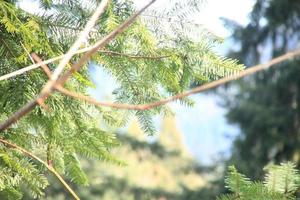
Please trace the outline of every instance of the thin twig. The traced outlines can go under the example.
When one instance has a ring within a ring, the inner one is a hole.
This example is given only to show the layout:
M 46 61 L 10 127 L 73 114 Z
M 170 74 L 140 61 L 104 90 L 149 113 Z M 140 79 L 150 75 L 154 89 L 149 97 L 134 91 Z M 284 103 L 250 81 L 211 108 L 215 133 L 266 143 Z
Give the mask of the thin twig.
M 159 60 L 164 58 L 168 58 L 172 56 L 171 55 L 155 56 L 138 55 L 134 55 L 117 52 L 111 51 L 99 51 L 99 53 L 102 53 L 113 56 L 117 56 L 126 57 L 134 59 L 144 59 L 155 60 Z
M 29 52 L 23 44 L 21 43 L 22 46 L 28 55 L 30 59 L 33 63 L 34 65 L 35 63 L 34 58 L 31 56 L 35 56 L 33 57 L 37 56 L 35 53 L 31 54 Z M 46 110 L 50 110 L 48 106 L 42 101 L 38 100 L 37 103 Z M 42 65 L 43 70 L 45 66 Z M 45 72 L 46 74 L 48 73 L 46 72 Z M 49 75 L 48 78 L 50 78 Z
M 31 60 L 34 65 L 35 63 L 29 52 L 25 46 L 24 46 L 22 42 L 21 43 L 20 41 L 21 45 L 30 59 Z
M 54 62 L 60 60 L 65 57 L 66 53 L 62 55 L 58 56 L 44 61 L 40 63 L 30 65 L 22 68 L 13 72 L 7 74 L 0 77 L 0 81 L 6 80 L 13 77 L 23 74 L 27 72 L 38 68 L 42 65 L 45 64 L 49 64 Z M 110 51 L 99 51 L 99 53 L 107 54 L 113 56 L 121 56 L 134 59 L 150 59 L 157 60 L 170 57 L 172 55 L 156 56 L 139 55 L 131 54 L 127 54 L 118 52 Z M 96 47 L 93 45 L 79 50 L 74 53 L 75 54 L 79 54 L 84 53 Z
M 25 51 L 32 62 L 34 64 L 35 64 L 34 60 L 27 49 L 26 48 L 21 41 L 21 45 Z M 49 108 L 43 101 L 39 100 L 38 99 L 37 103 L 46 110 L 49 110 Z M 35 54 L 32 55 L 35 56 Z
M 18 150 L 25 155 L 35 160 L 36 160 L 46 167 L 52 174 L 58 178 L 58 179 L 71 194 L 76 200 L 80 200 L 80 199 L 72 189 L 64 180 L 56 170 L 50 165 L 49 165 L 44 161 L 40 158 L 33 154 L 27 150 L 19 146 L 4 139 L 0 138 L 0 142 L 10 147 Z
M 50 91 L 41 92 L 36 99 L 32 100 L 7 119 L 7 120 L 0 124 L 0 131 L 2 131 L 6 129 L 16 122 L 21 118 L 31 111 L 38 105 L 37 101 L 41 99 L 44 100 L 50 96 L 54 89 L 55 85 L 63 85 L 66 80 L 75 72 L 79 70 L 84 63 L 93 55 L 97 52 L 97 50 L 105 45 L 112 40 L 119 34 L 123 32 L 126 28 L 132 24 L 141 13 L 156 1 L 157 0 L 152 0 L 143 8 L 135 14 L 133 15 L 126 21 L 122 24 L 115 30 L 101 40 L 96 43 L 93 48 L 84 55 L 78 62 L 73 65 L 72 65 L 71 69 L 64 74 L 58 81 L 54 82 L 51 83 L 52 87 L 46 88 Z
M 189 91 L 181 93 L 159 101 L 147 104 L 139 105 L 127 104 L 123 104 L 108 102 L 102 102 L 85 95 L 78 93 L 73 92 L 68 90 L 64 88 L 57 89 L 64 94 L 72 97 L 78 99 L 80 99 L 97 106 L 110 107 L 121 109 L 134 110 L 146 110 L 154 108 L 182 98 L 214 88 L 234 80 L 239 79 L 245 76 L 250 75 L 263 70 L 270 68 L 270 67 L 300 55 L 300 49 L 293 51 L 273 59 L 263 64 L 260 64 L 249 68 L 235 75 L 230 76 L 196 87 Z
M 50 70 L 47 65 L 43 65 L 42 63 L 41 67 L 49 79 L 50 79 L 52 74 Z M 34 53 L 30 54 L 32 55 L 29 54 L 32 59 L 33 59 L 33 63 L 35 63 L 34 61 L 38 62 L 36 63 L 41 63 L 42 61 L 38 55 Z M 45 109 L 45 110 L 49 111 L 50 109 L 42 100 L 38 99 L 37 101 L 39 105 Z

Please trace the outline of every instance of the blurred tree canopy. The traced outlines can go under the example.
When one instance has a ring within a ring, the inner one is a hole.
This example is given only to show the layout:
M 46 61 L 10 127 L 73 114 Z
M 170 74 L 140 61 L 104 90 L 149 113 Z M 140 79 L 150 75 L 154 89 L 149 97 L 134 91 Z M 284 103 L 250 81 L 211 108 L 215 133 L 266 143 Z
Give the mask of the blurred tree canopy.
M 296 59 L 295 60 L 284 63 L 277 67 L 246 78 L 238 84 L 232 85 L 230 90 L 234 95 L 227 95 L 226 105 L 229 110 L 227 116 L 230 122 L 239 126 L 241 130 L 240 134 L 235 140 L 233 148 L 233 153 L 229 163 L 235 165 L 242 172 L 253 178 L 262 178 L 263 168 L 267 163 L 272 162 L 278 163 L 285 160 L 290 160 L 296 163 L 299 168 L 300 162 L 300 109 L 299 105 L 300 99 L 300 60 Z M 237 58 L 249 65 L 257 64 L 263 61 L 298 47 L 299 43 L 300 29 L 300 2 L 292 0 L 257 0 L 250 15 L 250 21 L 248 25 L 244 27 L 237 24 L 232 21 L 225 20 L 226 25 L 233 29 L 233 38 L 236 43 L 235 50 L 230 51 L 230 56 Z
M 114 149 L 113 153 L 124 160 L 126 164 L 122 166 L 111 165 L 107 163 L 83 159 L 82 165 L 91 181 L 89 187 L 75 187 L 79 195 L 84 199 L 94 200 L 99 199 L 108 200 L 112 199 L 121 200 L 129 200 L 133 199 L 144 200 L 165 200 L 169 199 L 176 200 L 186 199 L 191 200 L 201 199 L 208 200 L 214 198 L 217 192 L 212 183 L 217 177 L 217 171 L 202 166 L 193 159 L 183 143 L 182 137 L 176 126 L 175 118 L 170 116 L 164 118 L 160 129 L 158 138 L 154 141 L 150 141 L 145 137 L 145 133 L 140 128 L 136 120 L 129 126 L 128 133 L 121 133 L 117 134 L 122 146 Z M 59 200 L 65 199 L 64 190 L 57 184 L 47 189 L 45 199 L 50 200 L 54 199 Z M 210 174 L 206 173 L 209 169 Z

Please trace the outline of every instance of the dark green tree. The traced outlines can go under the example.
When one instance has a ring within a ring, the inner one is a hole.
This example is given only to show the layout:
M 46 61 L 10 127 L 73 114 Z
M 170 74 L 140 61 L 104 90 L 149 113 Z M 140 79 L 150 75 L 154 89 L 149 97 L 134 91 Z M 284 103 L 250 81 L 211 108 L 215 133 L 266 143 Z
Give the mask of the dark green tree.
M 251 177 L 258 178 L 262 177 L 262 170 L 264 166 L 270 162 L 278 163 L 286 160 L 290 160 L 296 163 L 299 168 L 300 161 L 300 123 L 299 119 L 300 109 L 299 105 L 300 99 L 300 76 L 299 60 L 296 59 L 292 61 L 286 62 L 275 68 L 246 78 L 238 84 L 231 86 L 233 96 L 226 94 L 227 98 L 227 106 L 229 110 L 227 116 L 230 122 L 239 126 L 241 131 L 239 136 L 235 140 L 231 159 L 229 163 L 234 164 L 244 173 Z M 238 50 L 230 52 L 230 55 L 249 65 L 257 64 L 265 60 L 286 52 L 297 47 L 299 43 L 298 39 L 300 35 L 299 29 L 300 23 L 300 6 L 299 2 L 291 0 L 257 0 L 250 15 L 250 21 L 248 25 L 243 27 L 231 21 L 226 20 L 226 24 L 233 29 L 233 39 L 237 44 Z

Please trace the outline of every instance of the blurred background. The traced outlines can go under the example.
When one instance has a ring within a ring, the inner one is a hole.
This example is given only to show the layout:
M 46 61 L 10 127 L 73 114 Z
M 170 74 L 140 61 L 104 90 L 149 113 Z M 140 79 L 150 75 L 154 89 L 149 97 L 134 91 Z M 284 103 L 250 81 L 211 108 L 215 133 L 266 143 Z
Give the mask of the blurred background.
M 116 166 L 112 164 L 88 160 L 84 161 L 84 168 L 91 181 L 91 185 L 87 187 L 81 186 L 73 186 L 83 199 L 156 199 L 160 200 L 171 199 L 214 199 L 219 194 L 225 191 L 224 184 L 225 173 L 227 166 L 234 165 L 243 173 L 249 177 L 258 180 L 262 179 L 263 167 L 269 163 L 279 163 L 287 160 L 294 161 L 299 167 L 300 157 L 300 111 L 299 107 L 300 93 L 300 73 L 299 60 L 294 60 L 268 70 L 232 83 L 205 94 L 194 95 L 195 107 L 185 107 L 175 103 L 169 104 L 175 114 L 167 117 L 155 116 L 155 125 L 158 133 L 154 136 L 146 136 L 140 128 L 138 123 L 134 119 L 127 127 L 115 131 L 122 144 L 114 150 L 115 155 L 127 163 L 123 166 Z M 213 33 L 220 37 L 225 38 L 223 44 L 215 49 L 219 53 L 239 60 L 247 66 L 251 66 L 268 60 L 298 47 L 300 30 L 300 1 L 290 0 L 211 0 L 204 3 L 201 13 L 190 19 L 192 23 L 202 24 Z M 98 88 L 89 90 L 93 96 L 99 99 L 107 99 L 114 88 L 114 81 L 100 69 L 91 66 L 91 76 Z M 65 193 L 58 184 L 48 189 L 46 199 L 65 199 Z M 27 0 L 22 2 L 20 6 L 26 10 L 33 12 L 37 5 Z M 136 6 L 139 7 L 147 1 L 136 0 Z M 161 0 L 161 6 L 168 2 Z

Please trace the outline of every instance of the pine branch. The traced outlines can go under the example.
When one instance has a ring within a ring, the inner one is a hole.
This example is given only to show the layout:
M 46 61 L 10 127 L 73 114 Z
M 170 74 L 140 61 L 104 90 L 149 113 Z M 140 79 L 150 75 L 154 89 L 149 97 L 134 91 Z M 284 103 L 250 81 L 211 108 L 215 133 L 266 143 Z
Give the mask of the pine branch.
M 96 10 L 87 23 L 85 28 L 84 29 L 80 34 L 78 38 L 70 48 L 66 55 L 60 62 L 59 64 L 53 73 L 50 80 L 48 82 L 43 89 L 42 92 L 50 92 L 52 87 L 53 87 L 53 82 L 57 81 L 64 68 L 69 62 L 75 53 L 80 47 L 88 37 L 89 33 L 94 26 L 99 17 L 103 14 L 107 6 L 108 6 L 109 0 L 103 0 L 105 1 L 101 1 L 100 5 L 98 6 Z
M 19 150 L 20 152 L 29 157 L 35 160 L 36 160 L 46 167 L 53 175 L 57 177 L 57 178 L 70 193 L 76 200 L 78 200 L 80 199 L 72 189 L 64 180 L 56 170 L 50 165 L 49 165 L 41 159 L 25 149 L 19 146 L 1 138 L 0 137 L 0 142 L 7 146 L 8 146 L 11 148 Z
M 15 57 L 15 55 L 12 51 L 9 46 L 2 37 L 1 40 L 7 49 L 9 53 L 12 57 Z
M 31 111 L 37 106 L 39 101 L 43 101 L 50 96 L 53 91 L 56 84 L 60 84 L 63 85 L 66 80 L 74 73 L 79 70 L 84 63 L 102 47 L 112 40 L 118 35 L 123 32 L 126 28 L 132 24 L 140 14 L 156 1 L 157 0 L 152 0 L 144 7 L 139 11 L 133 15 L 116 29 L 94 45 L 95 47 L 86 53 L 78 62 L 73 65 L 72 66 L 70 70 L 66 72 L 63 76 L 56 81 L 55 79 L 57 75 L 60 70 L 56 71 L 56 75 L 52 77 L 52 81 L 48 82 L 48 83 L 41 93 L 36 99 L 32 100 L 10 117 L 4 122 L 0 124 L 0 131 L 2 131 L 6 129 L 16 122 L 21 118 Z

